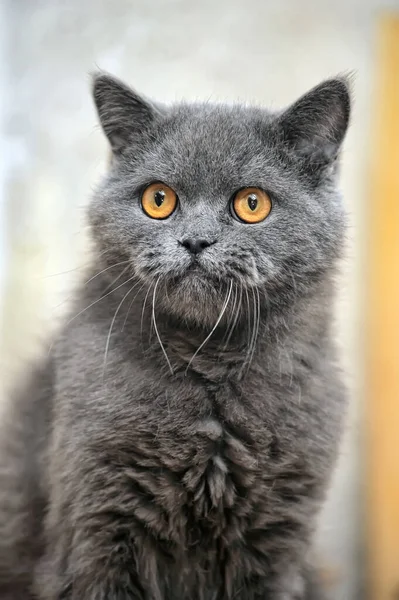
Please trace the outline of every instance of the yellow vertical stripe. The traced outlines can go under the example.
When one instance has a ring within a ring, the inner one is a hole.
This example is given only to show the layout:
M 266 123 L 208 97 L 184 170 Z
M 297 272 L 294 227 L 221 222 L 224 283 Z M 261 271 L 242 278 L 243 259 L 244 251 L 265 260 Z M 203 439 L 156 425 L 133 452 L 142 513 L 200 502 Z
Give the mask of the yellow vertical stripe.
M 368 498 L 367 527 L 367 575 L 369 579 L 368 591 L 370 600 L 396 600 L 399 596 L 399 16 L 387 15 L 380 20 L 378 35 L 377 70 L 375 88 L 373 151 L 369 204 L 368 299 L 366 378 L 367 382 L 366 438 Z

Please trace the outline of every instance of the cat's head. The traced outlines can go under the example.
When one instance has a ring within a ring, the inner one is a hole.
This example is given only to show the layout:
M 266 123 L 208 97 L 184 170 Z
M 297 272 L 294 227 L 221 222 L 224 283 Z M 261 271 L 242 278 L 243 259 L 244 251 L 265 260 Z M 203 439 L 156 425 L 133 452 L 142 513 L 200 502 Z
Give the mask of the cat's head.
M 176 315 L 200 320 L 219 311 L 229 292 L 240 290 L 240 294 L 257 291 L 274 303 L 284 303 L 298 295 L 305 294 L 330 271 L 341 251 L 345 219 L 341 199 L 336 187 L 338 153 L 348 125 L 350 102 L 347 80 L 338 78 L 322 83 L 285 110 L 274 114 L 260 108 L 205 104 L 180 104 L 169 107 L 153 104 L 110 76 L 99 74 L 94 77 L 93 94 L 102 127 L 111 145 L 112 160 L 110 169 L 90 207 L 90 221 L 94 238 L 108 265 L 129 260 L 130 269 L 148 288 L 158 282 L 164 304 Z

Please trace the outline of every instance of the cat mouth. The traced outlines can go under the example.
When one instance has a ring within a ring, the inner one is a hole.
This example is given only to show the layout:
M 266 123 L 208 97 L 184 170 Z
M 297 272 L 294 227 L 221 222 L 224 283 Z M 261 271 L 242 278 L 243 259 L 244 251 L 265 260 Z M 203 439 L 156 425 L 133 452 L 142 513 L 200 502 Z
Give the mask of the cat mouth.
M 179 273 L 172 277 L 174 284 L 183 284 L 192 282 L 194 285 L 200 282 L 208 284 L 212 282 L 215 282 L 217 278 L 210 272 L 208 268 L 197 259 L 194 259 Z
M 199 263 L 198 259 L 193 258 L 193 259 L 190 264 L 186 269 L 186 274 L 194 273 L 206 273 L 206 271 L 204 267 Z
M 193 257 L 190 264 L 186 267 L 184 275 L 190 277 L 194 277 L 202 279 L 210 280 L 214 280 L 218 278 L 216 273 L 204 262 L 197 257 Z

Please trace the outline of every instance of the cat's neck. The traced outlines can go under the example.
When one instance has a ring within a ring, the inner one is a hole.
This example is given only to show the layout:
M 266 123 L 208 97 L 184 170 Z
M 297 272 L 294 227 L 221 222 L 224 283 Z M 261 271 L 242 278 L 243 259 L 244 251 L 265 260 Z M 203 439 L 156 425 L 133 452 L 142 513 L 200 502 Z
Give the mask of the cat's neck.
M 331 285 L 326 281 L 305 298 L 297 298 L 295 303 L 283 310 L 271 310 L 271 306 L 260 306 L 258 314 L 250 312 L 243 318 L 235 318 L 233 311 L 214 325 L 194 323 L 184 318 L 171 317 L 157 306 L 151 293 L 151 287 L 129 276 L 110 276 L 110 272 L 100 273 L 101 267 L 93 272 L 91 281 L 83 288 L 84 302 L 88 305 L 94 302 L 95 314 L 92 318 L 97 318 L 112 330 L 110 334 L 123 338 L 123 346 L 127 348 L 133 344 L 141 347 L 145 354 L 166 363 L 170 371 L 193 370 L 199 374 L 215 380 L 225 377 L 227 371 L 240 374 L 266 356 L 279 356 L 282 351 L 287 355 L 302 344 L 322 345 L 328 331 L 331 311 Z

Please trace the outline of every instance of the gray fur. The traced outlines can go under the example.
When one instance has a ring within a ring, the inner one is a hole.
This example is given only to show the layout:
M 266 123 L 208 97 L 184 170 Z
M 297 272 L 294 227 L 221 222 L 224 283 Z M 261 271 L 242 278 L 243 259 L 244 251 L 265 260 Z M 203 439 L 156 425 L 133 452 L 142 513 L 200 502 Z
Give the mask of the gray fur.
M 112 78 L 99 74 L 94 80 L 94 96 L 101 123 L 114 151 L 111 168 L 90 205 L 89 219 L 97 254 L 89 282 L 81 286 L 71 318 L 53 348 L 51 358 L 14 402 L 0 441 L 0 597 L 15 600 L 33 595 L 44 600 L 316 600 L 321 596 L 310 583 L 309 551 L 317 514 L 326 492 L 337 452 L 346 404 L 330 334 L 335 267 L 343 246 L 345 215 L 336 186 L 338 153 L 349 121 L 349 96 L 345 80 L 326 81 L 284 112 L 273 114 L 259 108 L 204 104 L 164 107 L 151 104 Z M 274 205 L 268 219 L 254 226 L 239 222 L 231 213 L 230 200 L 236 189 L 255 185 L 268 191 Z M 180 204 L 171 217 L 163 221 L 150 220 L 140 208 L 140 190 L 155 179 L 165 182 L 177 192 Z M 179 242 L 190 236 L 214 242 L 194 260 Z

